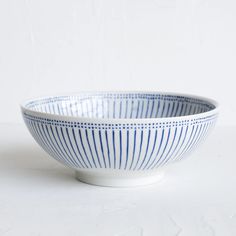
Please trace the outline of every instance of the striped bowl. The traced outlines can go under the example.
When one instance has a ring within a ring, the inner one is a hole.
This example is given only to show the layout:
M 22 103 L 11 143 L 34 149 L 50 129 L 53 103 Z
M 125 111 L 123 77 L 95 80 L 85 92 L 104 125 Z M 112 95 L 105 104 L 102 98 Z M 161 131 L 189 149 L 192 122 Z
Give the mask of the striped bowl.
M 39 145 L 51 156 L 63 164 L 76 170 L 76 177 L 81 181 L 96 185 L 111 186 L 132 186 L 149 184 L 158 181 L 162 176 L 162 167 L 169 163 L 181 160 L 205 138 L 214 125 L 218 114 L 218 104 L 213 100 L 196 96 L 170 93 L 146 92 L 95 92 L 64 96 L 47 97 L 26 101 L 21 107 L 24 120 L 30 132 Z

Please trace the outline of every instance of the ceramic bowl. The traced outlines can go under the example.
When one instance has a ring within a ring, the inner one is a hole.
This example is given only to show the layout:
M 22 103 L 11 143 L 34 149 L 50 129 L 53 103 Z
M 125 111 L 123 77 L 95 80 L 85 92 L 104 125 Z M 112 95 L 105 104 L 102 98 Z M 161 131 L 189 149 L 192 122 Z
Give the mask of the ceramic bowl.
M 150 184 L 159 180 L 162 176 L 162 167 L 170 163 L 181 160 L 205 138 L 215 124 L 218 112 L 218 106 L 216 102 L 210 99 L 189 95 L 170 93 L 146 92 L 93 92 L 89 93 L 81 93 L 74 95 L 47 97 L 26 101 L 21 107 L 24 120 L 30 132 L 39 145 L 51 156 L 63 164 L 76 170 L 76 176 L 80 181 L 96 185 L 111 186 L 132 186 Z

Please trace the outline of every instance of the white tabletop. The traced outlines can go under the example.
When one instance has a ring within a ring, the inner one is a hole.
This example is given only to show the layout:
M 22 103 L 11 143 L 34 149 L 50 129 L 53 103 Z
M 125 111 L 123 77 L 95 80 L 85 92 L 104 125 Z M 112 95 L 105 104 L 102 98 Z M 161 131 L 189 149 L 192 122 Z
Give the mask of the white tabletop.
M 170 236 L 174 235 L 187 236 L 209 236 L 213 235 L 230 236 L 236 235 L 236 176 L 235 172 L 236 158 L 234 151 L 236 127 L 217 127 L 205 144 L 198 149 L 191 157 L 177 164 L 172 165 L 167 168 L 163 181 L 155 185 L 133 188 L 115 188 L 92 186 L 77 181 L 74 177 L 74 172 L 58 163 L 48 156 L 34 141 L 23 124 L 19 125 L 1 124 L 0 129 L 0 235 L 9 236 L 16 235 L 49 236 L 53 235 L 112 236 Z

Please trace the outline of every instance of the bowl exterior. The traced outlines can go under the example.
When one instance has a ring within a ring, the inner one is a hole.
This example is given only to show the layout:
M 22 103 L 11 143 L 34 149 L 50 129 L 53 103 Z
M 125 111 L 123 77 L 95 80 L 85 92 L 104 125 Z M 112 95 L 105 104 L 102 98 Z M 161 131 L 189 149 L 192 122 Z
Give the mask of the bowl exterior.
M 39 145 L 50 155 L 57 160 L 65 165 L 73 168 L 77 170 L 101 171 L 105 170 L 131 173 L 131 172 L 156 170 L 156 169 L 169 163 L 181 160 L 206 137 L 214 125 L 217 117 L 217 112 L 209 114 L 202 113 L 196 118 L 188 117 L 190 118 L 167 119 L 163 118 L 156 121 L 145 121 L 145 119 L 137 121 L 133 119 L 126 121 L 103 121 L 79 119 L 73 121 L 65 118 L 59 118 L 43 115 L 39 115 L 23 109 L 22 113 L 26 124 L 30 132 Z

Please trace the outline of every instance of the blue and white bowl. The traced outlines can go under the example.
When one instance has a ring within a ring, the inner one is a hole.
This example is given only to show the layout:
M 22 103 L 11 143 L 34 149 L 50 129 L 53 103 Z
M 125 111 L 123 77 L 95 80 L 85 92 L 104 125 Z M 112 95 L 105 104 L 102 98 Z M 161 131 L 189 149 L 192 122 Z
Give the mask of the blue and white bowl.
M 24 120 L 30 132 L 39 145 L 51 156 L 63 164 L 76 170 L 76 175 L 79 180 L 92 184 L 108 186 L 131 186 L 148 184 L 158 181 L 161 176 L 160 168 L 172 162 L 181 160 L 205 138 L 214 125 L 218 114 L 218 106 L 216 102 L 210 99 L 194 96 L 179 94 L 151 92 L 95 92 L 64 96 L 48 97 L 27 101 L 21 106 Z

